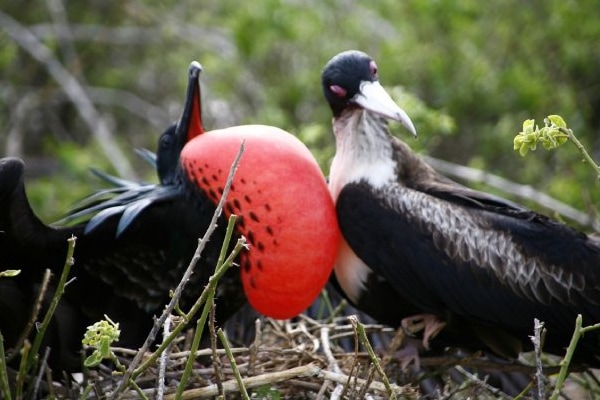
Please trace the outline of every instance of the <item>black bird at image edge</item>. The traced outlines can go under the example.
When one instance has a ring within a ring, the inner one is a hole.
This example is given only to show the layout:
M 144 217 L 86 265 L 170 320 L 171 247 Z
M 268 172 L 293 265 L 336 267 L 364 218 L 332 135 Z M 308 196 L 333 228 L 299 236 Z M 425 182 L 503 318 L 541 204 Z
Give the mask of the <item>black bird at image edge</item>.
M 84 220 L 72 226 L 51 227 L 44 224 L 34 214 L 26 196 L 24 185 L 24 162 L 15 158 L 0 159 L 0 270 L 21 269 L 20 275 L 0 280 L 0 326 L 7 350 L 15 345 L 30 318 L 44 271 L 48 267 L 54 275 L 53 283 L 60 277 L 65 260 L 68 238 L 76 235 L 75 263 L 70 274 L 76 278 L 68 286 L 45 336 L 43 345 L 51 348 L 49 363 L 54 369 L 77 370 L 82 365 L 79 352 L 86 327 L 103 318 L 105 314 L 120 324 L 121 336 L 118 346 L 137 347 L 145 339 L 153 323 L 153 316 L 160 314 L 169 297 L 169 291 L 177 285 L 212 217 L 216 206 L 202 191 L 190 187 L 189 181 L 183 178 L 178 156 L 185 144 L 203 131 L 200 104 L 200 64 L 193 62 L 189 69 L 189 79 L 184 110 L 179 121 L 168 128 L 159 138 L 156 159 L 149 151 L 141 154 L 156 165 L 159 184 L 141 184 L 103 176 L 117 186 L 92 196 L 68 220 Z M 225 232 L 226 222 L 221 220 L 182 295 L 181 306 L 185 309 L 198 297 L 214 270 Z M 232 269 L 220 281 L 217 294 L 217 321 L 224 321 L 244 304 L 246 299 L 242 290 L 239 273 Z M 47 304 L 52 296 L 54 287 L 52 282 L 45 297 Z

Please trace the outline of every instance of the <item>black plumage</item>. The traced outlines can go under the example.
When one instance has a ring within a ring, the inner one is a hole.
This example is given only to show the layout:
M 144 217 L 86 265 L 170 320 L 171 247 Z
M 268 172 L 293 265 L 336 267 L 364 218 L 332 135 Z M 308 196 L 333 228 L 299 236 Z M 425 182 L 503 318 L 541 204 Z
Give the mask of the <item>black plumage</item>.
M 323 90 L 334 114 L 333 126 L 337 148 L 330 175 L 330 188 L 334 197 L 340 226 L 346 245 L 342 247 L 335 272 L 341 286 L 352 302 L 368 313 L 392 316 L 383 322 L 397 325 L 414 314 L 432 316 L 438 323 L 425 339 L 430 339 L 445 323 L 445 327 L 431 343 L 492 351 L 506 357 L 515 357 L 521 351 L 531 348 L 534 318 L 544 321 L 548 330 L 544 350 L 562 355 L 572 335 L 577 314 L 582 314 L 585 325 L 600 322 L 600 242 L 563 224 L 503 199 L 467 188 L 440 175 L 413 153 L 407 145 L 389 134 L 385 119 L 398 120 L 415 134 L 412 122 L 379 85 L 376 66 L 368 55 L 354 50 L 336 55 L 326 66 L 322 75 Z M 598 366 L 600 351 L 597 332 L 585 336 L 576 353 L 577 361 Z M 395 300 L 385 299 L 389 305 L 385 311 L 372 304 L 375 297 L 381 303 L 380 292 L 391 298 L 390 291 L 395 293 Z
M 65 260 L 68 238 L 75 234 L 77 240 L 71 277 L 76 278 L 68 286 L 45 339 L 45 344 L 51 347 L 50 360 L 52 367 L 71 370 L 80 367 L 81 358 L 78 354 L 85 327 L 107 315 L 121 326 L 121 345 L 136 347 L 145 338 L 153 322 L 152 317 L 160 313 L 169 298 L 169 291 L 177 285 L 197 246 L 199 238 L 205 233 L 216 207 L 204 194 L 184 179 L 179 160 L 179 152 L 189 140 L 203 131 L 200 110 L 199 64 L 191 63 L 185 108 L 180 120 L 161 135 L 155 162 L 160 183 L 155 185 L 136 183 L 110 178 L 117 187 L 94 196 L 70 217 L 89 221 L 62 227 L 48 227 L 36 217 L 27 200 L 23 181 L 24 163 L 18 159 L 8 158 L 0 160 L 0 269 L 22 269 L 21 274 L 14 278 L 0 279 L 0 327 L 8 348 L 13 346 L 31 315 L 31 310 L 45 268 L 51 269 L 54 275 L 52 287 L 60 276 Z M 187 307 L 199 296 L 214 269 L 224 235 L 225 221 L 220 221 L 181 299 L 181 307 Z M 232 269 L 222 280 L 217 293 L 217 319 L 222 322 L 245 302 L 238 271 Z M 152 161 L 153 157 L 147 151 L 144 156 Z M 108 194 L 110 199 L 97 200 Z

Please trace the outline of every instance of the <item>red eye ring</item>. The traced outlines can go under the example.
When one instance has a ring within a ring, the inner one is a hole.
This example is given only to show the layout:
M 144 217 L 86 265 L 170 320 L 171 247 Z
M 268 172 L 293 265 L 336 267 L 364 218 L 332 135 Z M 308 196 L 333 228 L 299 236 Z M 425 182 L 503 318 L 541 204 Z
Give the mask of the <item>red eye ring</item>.
M 378 76 L 378 72 L 377 63 L 376 65 L 375 61 L 371 61 L 369 65 L 371 75 L 375 78 L 379 77 Z
M 340 98 L 342 98 L 346 97 L 347 93 L 346 89 L 342 88 L 341 86 L 335 85 L 331 85 L 329 88 L 333 94 Z

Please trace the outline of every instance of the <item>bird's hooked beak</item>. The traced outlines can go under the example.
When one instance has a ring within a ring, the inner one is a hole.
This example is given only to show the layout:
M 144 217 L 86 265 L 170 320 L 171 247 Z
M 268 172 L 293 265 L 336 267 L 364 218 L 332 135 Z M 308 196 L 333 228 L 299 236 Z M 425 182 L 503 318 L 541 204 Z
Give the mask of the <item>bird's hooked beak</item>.
M 183 112 L 177 124 L 176 133 L 176 138 L 185 138 L 185 143 L 189 142 L 193 138 L 205 132 L 202 122 L 201 105 L 201 94 L 199 77 L 203 67 L 196 61 L 192 61 L 189 67 L 189 77 L 186 98 Z
M 364 109 L 380 115 L 386 118 L 398 121 L 416 137 L 417 135 L 416 130 L 411 120 L 405 111 L 396 104 L 378 81 L 362 81 L 359 92 L 353 97 L 352 101 Z

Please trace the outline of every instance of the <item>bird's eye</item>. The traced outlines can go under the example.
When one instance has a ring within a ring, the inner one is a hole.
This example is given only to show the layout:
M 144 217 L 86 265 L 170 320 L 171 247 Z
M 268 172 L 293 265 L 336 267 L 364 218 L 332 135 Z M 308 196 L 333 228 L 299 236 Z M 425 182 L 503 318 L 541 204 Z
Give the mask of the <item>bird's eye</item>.
M 170 146 L 173 140 L 173 138 L 171 135 L 165 134 L 160 137 L 160 143 L 159 145 L 164 148 Z
M 345 89 L 340 86 L 336 85 L 332 85 L 328 88 L 330 88 L 331 92 L 337 96 L 337 97 L 342 98 L 346 97 L 347 92 L 346 89 Z
M 376 79 L 378 78 L 378 71 L 376 63 L 373 61 L 371 61 L 369 66 L 370 68 L 370 72 L 372 76 Z

